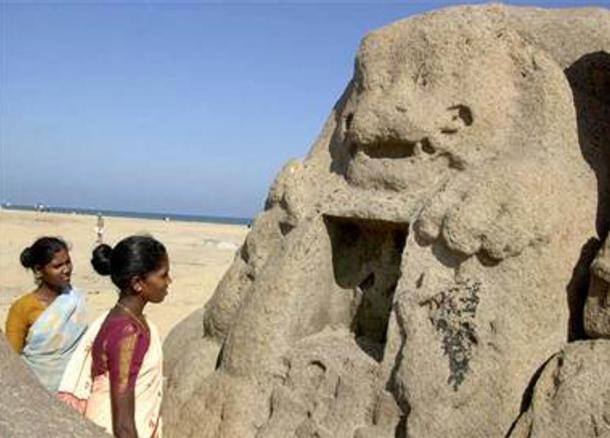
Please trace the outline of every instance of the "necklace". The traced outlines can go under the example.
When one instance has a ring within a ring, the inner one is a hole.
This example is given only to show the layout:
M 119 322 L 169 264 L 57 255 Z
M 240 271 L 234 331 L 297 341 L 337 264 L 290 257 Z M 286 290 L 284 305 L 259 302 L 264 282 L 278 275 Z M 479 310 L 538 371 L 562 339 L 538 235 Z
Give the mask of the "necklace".
M 133 319 L 140 325 L 145 328 L 146 328 L 144 322 L 130 309 L 124 305 L 117 301 L 116 306 L 120 308 L 124 311 Z

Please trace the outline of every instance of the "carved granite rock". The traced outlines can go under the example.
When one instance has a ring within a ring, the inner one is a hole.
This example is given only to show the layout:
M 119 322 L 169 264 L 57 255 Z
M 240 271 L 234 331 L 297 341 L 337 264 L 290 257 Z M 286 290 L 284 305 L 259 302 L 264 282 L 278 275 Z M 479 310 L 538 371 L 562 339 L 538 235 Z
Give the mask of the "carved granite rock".
M 607 52 L 610 45 L 610 14 L 606 10 L 550 11 L 490 5 L 447 9 L 393 23 L 366 36 L 358 52 L 354 76 L 306 158 L 286 165 L 271 188 L 265 211 L 260 214 L 236 259 L 205 309 L 203 335 L 195 334 L 180 353 L 171 347 L 193 321 L 188 321 L 166 340 L 168 383 L 164 409 L 166 432 L 171 437 L 483 437 L 506 436 L 520 413 L 527 388 L 544 362 L 582 331 L 582 315 L 589 268 L 599 238 L 608 232 L 608 216 L 601 207 L 607 200 L 607 144 L 594 135 L 603 106 L 593 114 L 586 111 L 590 54 Z M 559 23 L 572 13 L 570 32 Z

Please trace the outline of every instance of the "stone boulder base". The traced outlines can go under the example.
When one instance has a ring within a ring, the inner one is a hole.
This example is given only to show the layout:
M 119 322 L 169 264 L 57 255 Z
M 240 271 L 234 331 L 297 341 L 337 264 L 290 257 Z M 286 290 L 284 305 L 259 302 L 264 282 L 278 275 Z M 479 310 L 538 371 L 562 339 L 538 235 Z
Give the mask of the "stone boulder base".
M 568 345 L 548 362 L 537 382 L 533 394 L 533 398 L 530 407 L 522 416 L 509 438 L 571 438 L 576 437 L 583 438 L 606 437 L 610 436 L 610 374 L 607 367 L 610 362 L 610 340 L 596 340 L 594 341 L 580 341 Z

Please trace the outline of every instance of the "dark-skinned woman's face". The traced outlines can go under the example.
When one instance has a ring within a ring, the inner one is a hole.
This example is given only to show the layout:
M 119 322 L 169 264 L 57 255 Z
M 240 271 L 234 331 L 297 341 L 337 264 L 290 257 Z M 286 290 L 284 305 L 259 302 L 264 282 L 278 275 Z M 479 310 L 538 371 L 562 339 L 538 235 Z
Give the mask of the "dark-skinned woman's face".
M 53 290 L 60 291 L 66 288 L 70 285 L 72 270 L 72 264 L 70 256 L 67 250 L 63 249 L 54 254 L 54 255 L 50 262 L 43 266 L 36 269 L 37 276 L 43 284 Z

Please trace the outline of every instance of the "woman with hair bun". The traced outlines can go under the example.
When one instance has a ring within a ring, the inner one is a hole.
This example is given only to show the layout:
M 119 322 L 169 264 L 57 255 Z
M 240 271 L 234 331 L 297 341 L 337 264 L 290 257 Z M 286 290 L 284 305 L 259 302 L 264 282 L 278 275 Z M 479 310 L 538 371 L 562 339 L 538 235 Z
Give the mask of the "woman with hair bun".
M 87 327 L 84 296 L 71 287 L 72 264 L 67 245 L 62 239 L 55 237 L 41 237 L 22 251 L 20 258 L 21 264 L 27 269 L 31 269 L 34 274 L 37 286 L 35 290 L 22 296 L 11 305 L 6 322 L 6 336 L 13 349 L 19 353 L 49 392 L 56 392 L 64 370 L 70 357 Z
M 156 329 L 144 316 L 143 309 L 149 302 L 160 303 L 165 298 L 171 279 L 169 275 L 169 261 L 166 249 L 160 242 L 149 236 L 132 236 L 122 240 L 113 248 L 105 244 L 99 245 L 93 252 L 91 261 L 94 268 L 100 275 L 108 275 L 119 290 L 119 297 L 115 306 L 106 314 L 93 323 L 70 361 L 59 389 L 59 398 L 117 437 L 160 437 L 161 430 L 160 411 L 162 396 L 162 351 L 160 339 Z

